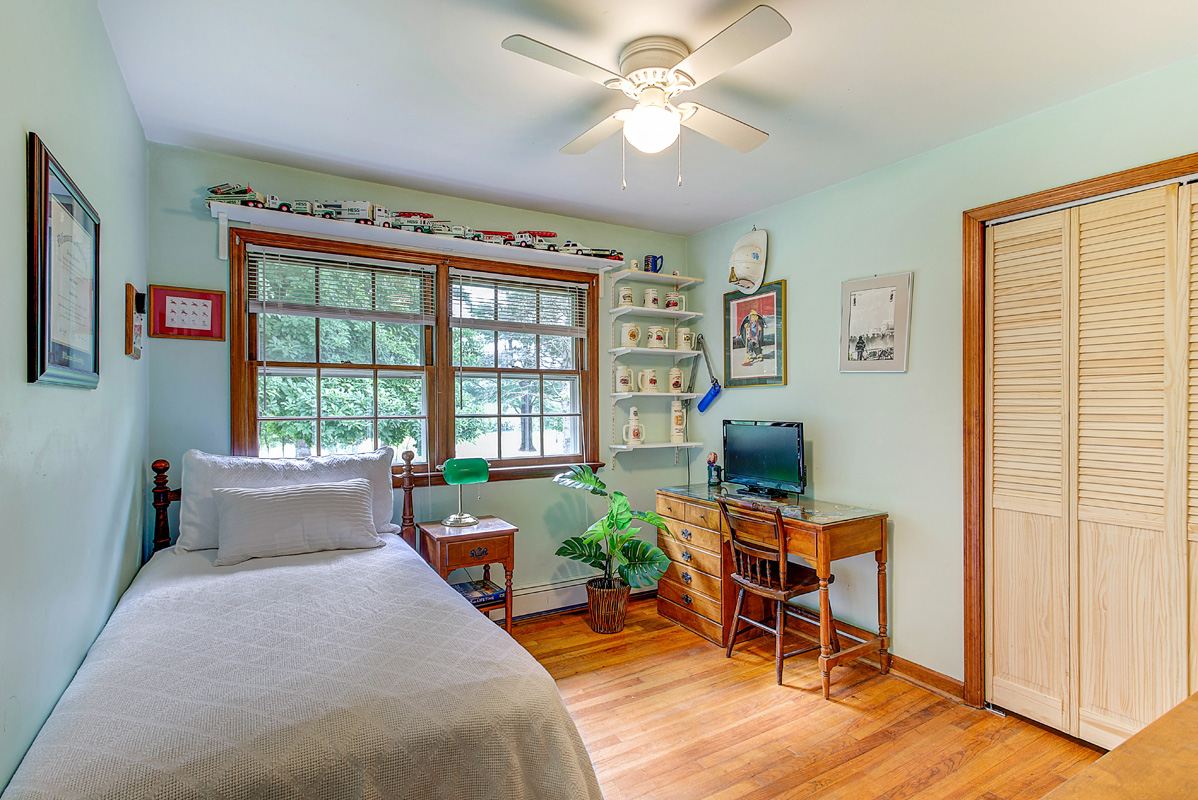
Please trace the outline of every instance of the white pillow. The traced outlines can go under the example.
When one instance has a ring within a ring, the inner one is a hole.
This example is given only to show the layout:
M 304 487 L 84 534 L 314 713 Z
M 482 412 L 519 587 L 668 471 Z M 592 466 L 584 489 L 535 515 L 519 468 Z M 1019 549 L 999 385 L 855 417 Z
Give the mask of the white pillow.
M 219 545 L 215 566 L 236 564 L 251 558 L 291 555 L 327 550 L 374 548 L 384 544 L 375 532 L 371 505 L 372 492 L 370 480 L 359 478 L 340 482 L 275 487 L 262 489 L 214 488 L 212 493 L 219 520 Z
M 399 528 L 389 523 L 394 513 L 391 468 L 394 448 L 385 447 L 373 453 L 314 457 L 299 459 L 274 459 L 215 455 L 192 449 L 186 452 L 182 458 L 181 501 L 179 516 L 179 535 L 175 545 L 181 550 L 198 550 L 216 548 L 218 544 L 217 512 L 212 493 L 215 488 L 263 488 L 343 481 L 359 477 L 369 479 L 372 490 L 373 519 L 376 533 L 398 532 Z

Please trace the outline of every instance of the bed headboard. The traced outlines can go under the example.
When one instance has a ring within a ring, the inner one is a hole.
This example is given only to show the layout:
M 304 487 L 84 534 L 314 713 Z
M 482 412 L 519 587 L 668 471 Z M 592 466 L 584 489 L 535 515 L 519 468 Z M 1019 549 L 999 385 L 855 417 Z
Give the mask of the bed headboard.
M 181 489 L 170 489 L 168 474 L 170 467 L 168 460 L 160 459 L 152 462 L 151 469 L 155 474 L 152 493 L 155 516 L 153 544 L 153 553 L 170 546 L 171 541 L 171 531 L 167 512 L 171 503 L 181 499 Z M 417 547 L 417 530 L 414 521 L 412 495 L 415 485 L 412 463 L 415 456 L 413 451 L 405 451 L 401 456 L 403 464 L 398 475 L 393 477 L 393 486 L 402 490 L 403 498 L 400 534 L 413 548 Z

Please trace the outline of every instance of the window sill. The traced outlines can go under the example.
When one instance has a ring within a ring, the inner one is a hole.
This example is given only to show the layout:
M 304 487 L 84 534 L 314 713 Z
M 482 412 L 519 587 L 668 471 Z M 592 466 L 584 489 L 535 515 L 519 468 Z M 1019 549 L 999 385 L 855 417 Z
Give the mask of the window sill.
M 494 482 L 551 477 L 567 470 L 571 466 L 585 464 L 593 469 L 598 469 L 605 466 L 605 462 L 573 462 L 554 465 L 509 466 L 492 468 L 489 472 L 488 482 Z M 447 486 L 442 472 L 419 472 L 413 471 L 413 479 L 415 487 L 434 486 Z M 392 466 L 393 488 L 402 488 L 401 466 Z

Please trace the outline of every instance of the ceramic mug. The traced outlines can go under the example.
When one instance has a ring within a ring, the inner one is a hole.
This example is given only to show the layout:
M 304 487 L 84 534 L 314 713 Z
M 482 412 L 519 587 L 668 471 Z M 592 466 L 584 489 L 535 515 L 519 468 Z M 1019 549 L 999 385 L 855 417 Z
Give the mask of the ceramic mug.
M 628 423 L 623 426 L 623 437 L 626 444 L 636 444 L 643 443 L 644 439 L 643 426 L 639 423 Z
M 668 349 L 669 345 L 669 327 L 658 325 L 652 325 L 647 327 L 647 347 L 657 349 Z
M 684 305 L 685 300 L 683 295 L 676 291 L 666 292 L 665 299 L 664 308 L 668 310 L 685 311 Z
M 643 304 L 645 308 L 659 308 L 659 303 L 658 292 L 656 288 L 649 288 L 644 290 L 644 300 Z
M 659 273 L 664 266 L 664 257 L 660 255 L 645 255 L 644 258 L 645 271 Z
M 634 323 L 626 323 L 621 326 L 621 342 L 620 346 L 627 347 L 637 347 L 641 333 L 638 325 Z
M 643 369 L 638 375 L 637 382 L 639 391 L 644 392 L 656 392 L 659 390 L 656 369 Z
M 668 391 L 671 393 L 681 393 L 683 390 L 683 375 L 682 370 L 678 367 L 673 367 L 669 370 L 668 377 Z
M 634 296 L 634 289 L 630 286 L 620 286 L 618 290 L 618 300 L 617 305 L 620 307 L 629 307 L 633 306 L 635 301 Z
M 628 366 L 620 365 L 615 367 L 615 391 L 623 393 L 633 391 L 632 375 L 632 371 Z
M 676 332 L 677 338 L 677 348 L 681 350 L 694 350 L 694 333 L 687 327 L 679 327 Z
M 640 262 L 634 258 L 631 262 L 631 268 L 630 266 L 631 271 L 640 271 L 641 269 Z

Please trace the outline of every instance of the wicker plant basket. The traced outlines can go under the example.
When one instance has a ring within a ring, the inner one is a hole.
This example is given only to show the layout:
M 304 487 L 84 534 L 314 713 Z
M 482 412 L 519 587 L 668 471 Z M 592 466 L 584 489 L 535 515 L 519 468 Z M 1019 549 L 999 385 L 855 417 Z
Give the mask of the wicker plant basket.
M 593 578 L 586 582 L 589 612 L 588 621 L 590 626 L 596 633 L 605 634 L 617 633 L 623 630 L 626 616 L 628 599 L 630 594 L 630 586 L 619 578 Z

